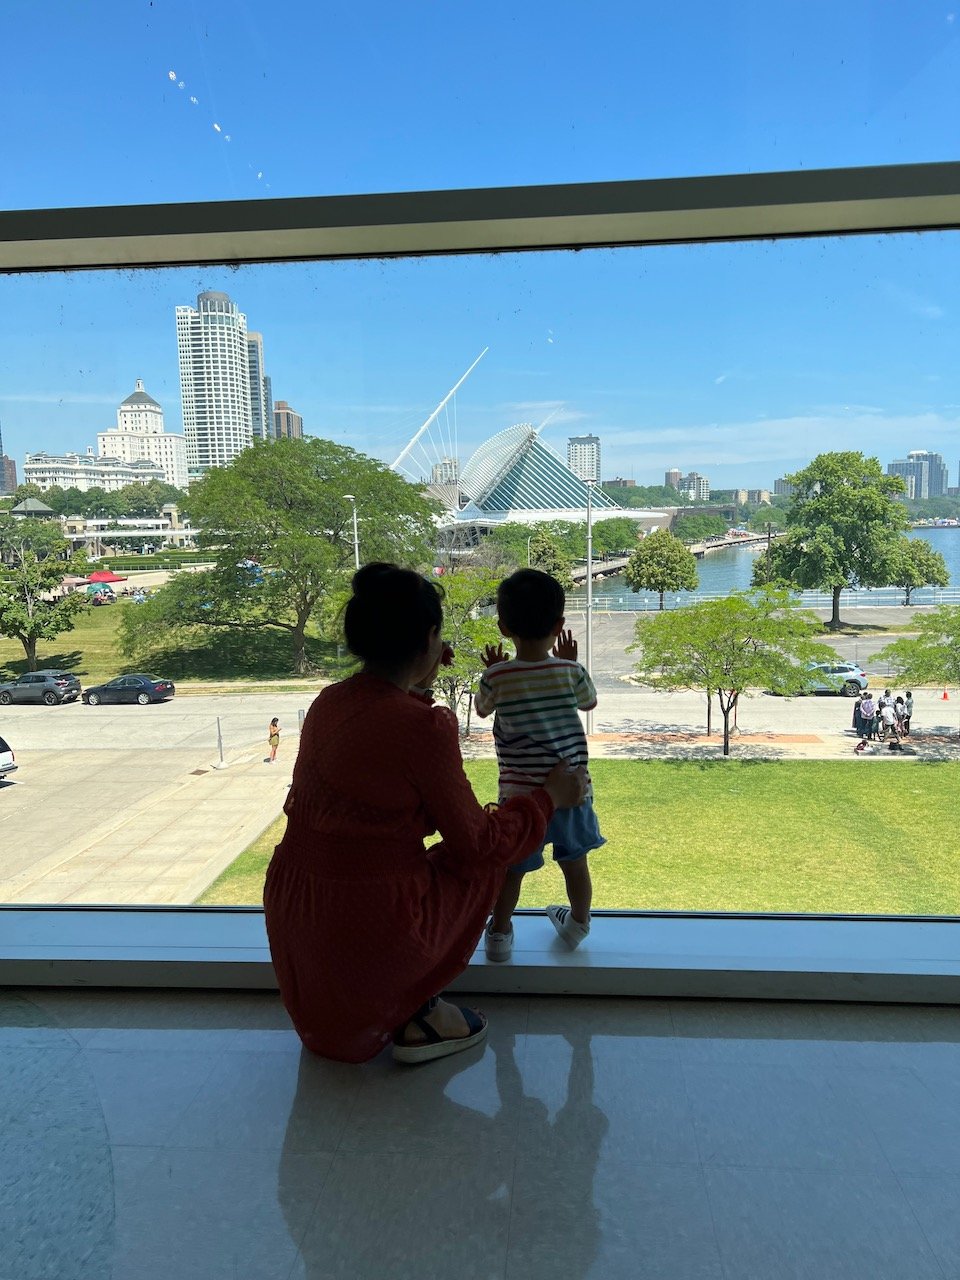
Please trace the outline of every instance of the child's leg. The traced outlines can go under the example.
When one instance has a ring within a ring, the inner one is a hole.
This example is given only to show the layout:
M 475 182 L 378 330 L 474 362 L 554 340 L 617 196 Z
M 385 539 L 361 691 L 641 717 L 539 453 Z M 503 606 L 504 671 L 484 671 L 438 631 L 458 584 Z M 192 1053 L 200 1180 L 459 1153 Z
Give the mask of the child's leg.
M 589 924 L 592 899 L 592 882 L 588 862 L 589 857 L 585 856 L 574 861 L 558 863 L 564 876 L 569 901 L 573 917 L 579 924 Z
M 498 898 L 494 907 L 489 928 L 491 932 L 505 934 L 510 932 L 512 916 L 517 905 L 525 873 L 508 869 Z

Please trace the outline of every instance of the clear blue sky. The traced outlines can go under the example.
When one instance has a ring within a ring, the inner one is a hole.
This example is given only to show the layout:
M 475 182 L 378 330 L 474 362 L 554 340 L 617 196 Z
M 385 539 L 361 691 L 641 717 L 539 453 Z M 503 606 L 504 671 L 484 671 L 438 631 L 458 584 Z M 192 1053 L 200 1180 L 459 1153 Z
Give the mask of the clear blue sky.
M 857 0 L 666 4 L 620 3 L 339 3 L 103 0 L 97 5 L 7 0 L 4 11 L 4 134 L 0 206 L 20 208 L 592 180 L 956 159 L 960 95 L 960 1 Z M 490 352 L 457 398 L 462 455 L 493 430 L 554 413 L 545 437 L 562 451 L 568 433 L 593 430 L 604 439 L 604 469 L 656 483 L 670 464 L 705 471 L 715 485 L 764 485 L 825 447 L 862 448 L 886 460 L 912 447 L 941 449 L 955 483 L 960 452 L 960 326 L 956 323 L 959 241 L 951 235 L 616 252 L 41 278 L 0 278 L 0 417 L 8 453 L 86 447 L 113 419 L 116 404 L 142 376 L 176 430 L 180 423 L 173 308 L 205 288 L 225 288 L 262 333 L 275 393 L 303 412 L 307 428 L 390 458 L 484 345 Z

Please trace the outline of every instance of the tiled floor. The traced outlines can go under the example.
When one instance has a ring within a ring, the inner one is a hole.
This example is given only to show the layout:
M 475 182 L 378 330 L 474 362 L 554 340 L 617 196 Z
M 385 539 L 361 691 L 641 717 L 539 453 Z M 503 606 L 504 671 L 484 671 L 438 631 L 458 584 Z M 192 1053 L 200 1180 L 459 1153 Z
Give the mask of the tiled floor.
M 0 1280 L 494 1280 L 620 1280 L 916 1280 L 960 1278 L 960 1011 L 944 1008 L 500 998 L 479 1001 L 492 1021 L 488 1045 L 442 1063 L 404 1070 L 385 1058 L 356 1069 L 303 1055 L 275 995 L 32 990 L 0 992 Z

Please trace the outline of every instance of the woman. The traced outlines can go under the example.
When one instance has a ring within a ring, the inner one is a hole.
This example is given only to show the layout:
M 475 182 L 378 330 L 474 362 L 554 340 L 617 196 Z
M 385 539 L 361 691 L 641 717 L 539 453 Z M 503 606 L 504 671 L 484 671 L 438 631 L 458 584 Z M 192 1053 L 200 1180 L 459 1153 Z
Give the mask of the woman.
M 268 728 L 268 744 L 270 752 L 267 762 L 272 763 L 276 761 L 277 753 L 280 743 L 280 732 L 279 719 L 275 716 L 271 721 Z
M 271 951 L 283 1001 L 306 1048 L 348 1063 L 370 1060 L 393 1038 L 395 1059 L 418 1063 L 461 1051 L 482 1040 L 487 1030 L 483 1015 L 438 999 L 437 994 L 467 967 L 508 866 L 539 846 L 555 808 L 574 807 L 585 797 L 586 774 L 558 763 L 543 786 L 489 814 L 477 802 L 463 771 L 456 717 L 433 706 L 429 687 L 443 658 L 441 595 L 433 582 L 393 565 L 371 564 L 356 573 L 345 615 L 346 644 L 363 662 L 362 672 L 321 692 L 306 716 L 287 804 L 288 826 L 268 870 L 263 900 Z M 425 851 L 424 837 L 439 830 L 443 842 Z

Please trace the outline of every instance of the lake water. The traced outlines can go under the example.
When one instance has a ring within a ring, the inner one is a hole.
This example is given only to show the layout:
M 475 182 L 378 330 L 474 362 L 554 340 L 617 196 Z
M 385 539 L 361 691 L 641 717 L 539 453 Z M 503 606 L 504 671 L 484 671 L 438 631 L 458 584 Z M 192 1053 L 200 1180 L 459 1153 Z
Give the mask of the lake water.
M 716 596 L 750 588 L 753 562 L 763 549 L 762 543 L 710 552 L 697 562 L 699 585 L 697 593 L 670 594 L 664 602 L 670 606 L 687 603 L 699 596 Z M 623 578 L 618 576 L 594 583 L 594 597 L 599 607 L 618 607 L 630 609 L 657 608 L 659 601 L 655 593 L 632 593 Z M 909 535 L 924 539 L 944 557 L 950 576 L 950 588 L 960 588 L 960 527 L 915 529 Z M 844 602 L 860 605 L 889 605 L 903 603 L 903 591 L 899 587 L 844 593 Z M 942 593 L 936 589 L 919 589 L 913 592 L 913 603 L 939 603 Z M 827 594 L 804 592 L 804 602 L 809 604 L 828 603 Z

